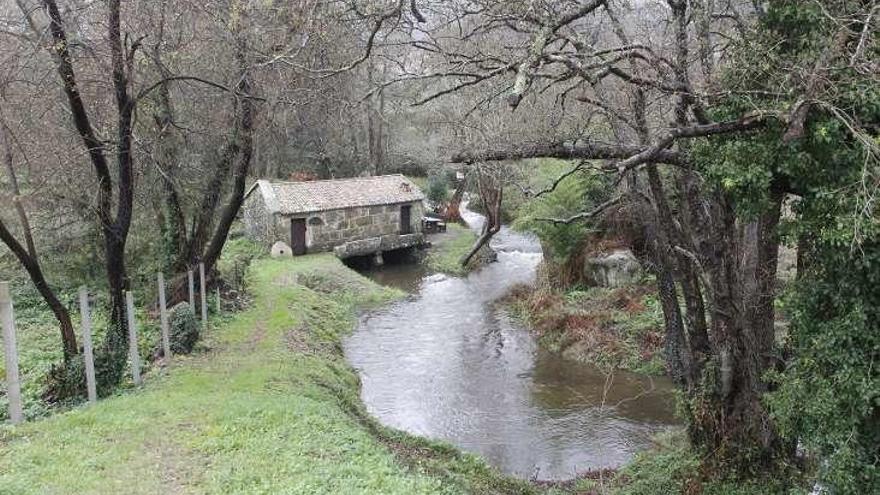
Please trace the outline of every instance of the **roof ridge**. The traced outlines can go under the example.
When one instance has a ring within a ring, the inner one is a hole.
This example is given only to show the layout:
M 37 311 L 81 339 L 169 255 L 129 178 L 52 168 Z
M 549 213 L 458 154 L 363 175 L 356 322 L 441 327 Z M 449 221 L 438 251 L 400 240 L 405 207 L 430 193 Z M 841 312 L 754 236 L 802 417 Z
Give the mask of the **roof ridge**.
M 403 174 L 398 173 L 394 174 L 389 174 L 357 177 L 339 178 L 314 180 L 292 181 L 265 179 L 258 179 L 265 181 L 270 184 L 302 184 L 328 182 L 354 182 L 358 181 L 383 178 L 400 177 L 410 181 L 410 179 Z
M 257 184 L 262 192 L 267 210 L 275 209 L 283 214 L 299 213 L 364 206 L 385 205 L 424 200 L 424 193 L 419 186 L 401 174 L 386 174 L 386 175 L 315 181 L 280 181 L 258 180 Z

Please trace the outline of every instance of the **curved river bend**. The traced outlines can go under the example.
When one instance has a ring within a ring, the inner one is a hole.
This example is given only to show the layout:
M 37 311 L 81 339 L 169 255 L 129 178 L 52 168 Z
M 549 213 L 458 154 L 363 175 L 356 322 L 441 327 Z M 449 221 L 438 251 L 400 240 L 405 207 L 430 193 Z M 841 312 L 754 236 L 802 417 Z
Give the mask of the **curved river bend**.
M 586 470 L 619 466 L 650 445 L 650 435 L 674 423 L 670 382 L 617 371 L 610 377 L 585 364 L 566 361 L 539 348 L 530 334 L 493 303 L 514 285 L 533 282 L 541 248 L 534 239 L 503 228 L 493 241 L 499 260 L 464 278 L 429 275 L 418 265 L 391 265 L 368 274 L 381 283 L 398 286 L 411 292 L 411 297 L 362 316 L 354 334 L 345 343 L 345 355 L 360 374 L 363 383 L 362 397 L 369 411 L 384 424 L 418 435 L 443 440 L 480 455 L 509 474 L 540 479 L 564 479 Z M 472 228 L 479 228 L 483 217 L 465 210 L 465 218 Z

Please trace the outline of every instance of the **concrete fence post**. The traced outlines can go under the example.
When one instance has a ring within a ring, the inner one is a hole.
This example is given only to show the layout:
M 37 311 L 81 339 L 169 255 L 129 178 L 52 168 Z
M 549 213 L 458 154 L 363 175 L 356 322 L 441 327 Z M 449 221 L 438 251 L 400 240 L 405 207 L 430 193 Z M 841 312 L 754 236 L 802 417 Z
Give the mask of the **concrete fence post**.
M 23 413 L 17 351 L 16 346 L 16 337 L 13 306 L 8 282 L 0 282 L 0 323 L 3 333 L 5 361 L 6 375 L 7 395 L 9 406 L 9 416 L 11 423 L 16 424 L 23 422 Z
M 158 282 L 161 331 L 163 350 L 164 356 L 167 361 L 171 359 L 170 336 L 169 324 L 166 303 L 165 282 L 163 273 L 159 272 L 158 275 Z
M 221 298 L 219 285 L 215 289 L 215 296 L 216 312 L 219 316 L 222 313 Z
M 207 329 L 208 324 L 207 321 L 207 302 L 205 272 L 205 268 L 204 263 L 199 264 L 200 287 L 201 313 L 202 323 L 203 329 Z
M 194 275 L 192 269 L 187 270 L 188 286 L 188 291 L 189 303 L 191 311 L 195 314 L 195 308 L 194 285 Z
M 97 403 L 96 383 L 92 337 L 92 326 L 88 298 L 88 291 L 86 287 L 81 287 L 79 291 L 79 299 L 81 318 L 81 327 L 83 343 L 83 353 L 86 379 L 88 400 L 92 404 Z
M 140 359 L 138 346 L 136 321 L 134 311 L 133 296 L 131 291 L 126 291 L 126 299 L 128 323 L 129 344 L 130 352 L 130 358 L 132 377 L 134 384 L 140 386 L 142 382 L 140 364 Z

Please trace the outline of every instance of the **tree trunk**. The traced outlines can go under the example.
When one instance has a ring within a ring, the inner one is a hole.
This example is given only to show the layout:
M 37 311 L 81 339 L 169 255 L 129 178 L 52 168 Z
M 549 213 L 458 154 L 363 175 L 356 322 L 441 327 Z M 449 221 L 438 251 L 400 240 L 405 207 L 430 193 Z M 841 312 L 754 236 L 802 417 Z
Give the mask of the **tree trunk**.
M 128 286 L 126 267 L 124 261 L 125 244 L 117 238 L 105 235 L 105 267 L 110 299 L 110 322 L 103 341 L 101 359 L 103 363 L 101 374 L 101 381 L 108 385 L 118 383 L 122 376 L 126 361 L 126 350 L 128 346 L 128 336 L 126 318 L 125 292 Z
M 229 175 L 232 165 L 240 151 L 237 137 L 233 136 L 232 140 L 225 146 L 216 160 L 214 168 L 211 172 L 211 178 L 204 191 L 204 196 L 198 209 L 197 217 L 193 219 L 194 226 L 189 239 L 173 265 L 173 269 L 178 272 L 182 272 L 198 263 L 200 256 L 211 237 L 213 224 L 224 186 Z
M 41 296 L 50 308 L 59 325 L 63 356 L 65 363 L 78 353 L 78 348 L 75 334 L 69 313 L 45 279 L 39 259 L 28 215 L 21 200 L 21 194 L 14 163 L 14 154 L 12 144 L 13 137 L 11 129 L 7 125 L 5 121 L 0 121 L 0 137 L 3 143 L 4 162 L 13 195 L 13 203 L 18 216 L 21 229 L 25 241 L 26 251 L 17 241 L 0 219 L 0 238 L 13 253 L 25 269 Z
M 447 222 L 456 222 L 461 221 L 460 204 L 463 198 L 466 181 L 461 179 L 458 183 L 451 197 L 442 212 L 444 220 Z
M 762 376 L 773 366 L 774 326 L 774 305 L 778 241 L 777 229 L 782 195 L 774 192 L 772 206 L 755 221 L 747 224 L 740 230 L 732 205 L 723 198 L 716 198 L 715 227 L 712 234 L 711 250 L 703 253 L 711 285 L 711 350 L 714 374 L 708 382 L 715 385 L 694 395 L 698 403 L 692 409 L 695 437 L 716 459 L 732 462 L 742 471 L 765 468 L 778 458 L 790 455 L 789 446 L 781 441 L 761 398 L 769 389 Z
M 215 264 L 221 253 L 223 247 L 228 236 L 229 230 L 243 203 L 246 190 L 246 180 L 251 165 L 254 146 L 253 145 L 256 110 L 254 101 L 249 98 L 242 98 L 240 102 L 238 129 L 236 139 L 239 152 L 238 161 L 234 175 L 233 188 L 219 219 L 217 228 L 202 258 L 206 268 L 206 272 L 212 272 Z M 246 47 L 244 39 L 238 39 L 236 57 L 237 61 L 243 69 L 238 86 L 238 91 L 243 94 L 250 94 L 252 88 L 246 66 Z
M 163 189 L 161 215 L 166 266 L 173 269 L 176 263 L 181 257 L 187 245 L 187 230 L 185 217 L 176 184 L 176 174 L 179 164 L 179 155 L 182 144 L 179 132 L 174 125 L 174 110 L 170 90 L 170 83 L 166 79 L 157 89 L 157 110 L 155 115 L 157 148 L 154 155 Z M 173 76 L 162 61 L 160 49 L 164 38 L 166 0 L 162 4 L 161 16 L 156 39 L 152 52 L 152 60 L 160 76 L 164 79 Z
M 475 255 L 490 242 L 491 238 L 500 230 L 502 225 L 501 218 L 501 211 L 503 192 L 503 188 L 499 185 L 495 183 L 495 179 L 487 177 L 482 172 L 478 172 L 477 181 L 481 199 L 486 211 L 486 218 L 480 236 L 469 251 L 460 260 L 461 266 L 466 266 Z
M 78 349 L 74 330 L 69 313 L 48 284 L 37 259 L 32 257 L 26 250 L 14 237 L 0 219 L 0 238 L 10 249 L 27 272 L 32 282 L 44 300 L 50 308 L 59 324 L 59 328 L 61 336 L 63 354 L 65 363 L 78 353 Z
M 187 266 L 193 266 L 200 262 L 205 263 L 206 278 L 213 279 L 214 267 L 223 249 L 231 227 L 243 203 L 247 184 L 247 178 L 253 161 L 256 108 L 254 98 L 237 96 L 235 115 L 236 119 L 234 136 L 224 151 L 224 160 L 228 160 L 230 166 L 234 162 L 232 190 L 221 211 L 217 224 L 212 233 L 207 228 L 213 221 L 220 195 L 219 190 L 213 191 L 213 197 L 203 202 L 203 207 L 210 202 L 209 208 L 201 210 L 199 224 L 203 226 L 192 235 L 204 238 L 190 244 L 187 257 L 179 264 L 184 272 Z M 252 90 L 247 61 L 247 43 L 242 33 L 236 33 L 236 62 L 241 69 L 236 87 L 236 95 L 250 95 Z M 172 288 L 169 292 L 169 300 L 173 302 L 184 300 L 186 296 L 186 278 L 179 276 L 172 283 Z
M 133 213 L 132 124 L 136 103 L 129 95 L 129 81 L 127 72 L 138 45 L 123 46 L 120 17 L 120 0 L 109 0 L 108 5 L 108 39 L 111 57 L 111 73 L 117 113 L 116 136 L 117 187 L 116 214 L 113 214 L 113 177 L 110 172 L 104 143 L 96 136 L 80 93 L 62 17 L 55 0 L 41 0 L 50 20 L 48 27 L 54 41 L 50 46 L 61 83 L 68 101 L 74 126 L 89 157 L 98 181 L 97 212 L 103 233 L 106 263 L 105 267 L 111 299 L 110 326 L 104 340 L 102 362 L 106 363 L 101 375 L 102 380 L 115 383 L 121 376 L 128 339 L 125 329 L 124 292 L 126 285 L 125 248 Z

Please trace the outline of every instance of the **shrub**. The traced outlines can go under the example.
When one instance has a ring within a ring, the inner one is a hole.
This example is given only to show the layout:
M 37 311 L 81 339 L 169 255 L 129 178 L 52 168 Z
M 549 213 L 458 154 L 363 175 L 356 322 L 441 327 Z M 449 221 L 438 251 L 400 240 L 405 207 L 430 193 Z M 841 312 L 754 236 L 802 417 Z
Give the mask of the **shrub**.
M 172 354 L 190 354 L 199 338 L 199 324 L 189 304 L 184 302 L 178 304 L 171 309 L 170 320 L 170 342 Z
M 429 201 L 435 204 L 439 204 L 445 202 L 448 197 L 448 180 L 446 174 L 435 172 L 428 176 L 426 195 Z
M 78 398 L 84 396 L 86 391 L 85 370 L 85 364 L 82 354 L 78 354 L 67 363 L 60 362 L 51 366 L 50 370 L 46 373 L 46 387 L 43 395 L 43 399 L 50 403 L 56 403 Z
M 231 239 L 226 242 L 221 256 L 217 263 L 217 269 L 222 274 L 225 281 L 238 290 L 242 287 L 246 271 L 253 260 L 265 255 L 268 252 L 264 246 L 249 239 L 243 237 L 241 238 Z
M 579 172 L 567 177 L 557 184 L 554 190 L 524 204 L 520 207 L 518 217 L 512 226 L 516 229 L 534 232 L 540 239 L 547 258 L 554 263 L 563 264 L 576 252 L 589 232 L 595 229 L 595 222 L 550 223 L 541 218 L 566 218 L 581 212 L 588 211 L 608 199 L 611 190 L 601 176 L 586 172 Z M 573 165 L 563 161 L 549 161 L 543 164 L 538 172 L 541 176 L 535 179 L 534 189 L 541 190 L 550 185 L 554 179 L 571 169 Z

